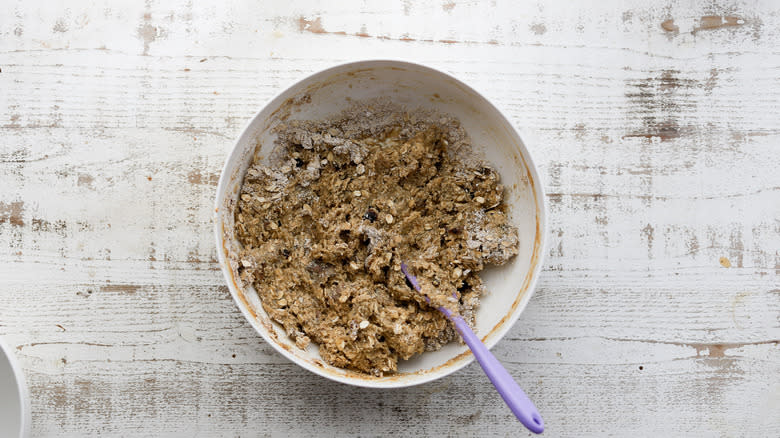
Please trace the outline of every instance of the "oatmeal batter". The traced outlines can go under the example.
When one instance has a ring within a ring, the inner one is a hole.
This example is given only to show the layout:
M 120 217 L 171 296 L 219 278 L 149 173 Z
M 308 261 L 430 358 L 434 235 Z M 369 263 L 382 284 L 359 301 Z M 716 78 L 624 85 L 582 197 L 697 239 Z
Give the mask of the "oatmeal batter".
M 242 281 L 255 287 L 268 314 L 283 327 L 301 349 L 313 342 L 319 345 L 320 356 L 330 364 L 379 376 L 397 371 L 398 360 L 438 348 L 458 337 L 452 325 L 435 307 L 445 306 L 472 324 L 483 286 L 478 273 L 487 265 L 501 265 L 517 253 L 517 229 L 508 224 L 498 173 L 489 165 L 473 158 L 465 135 L 455 119 L 422 112 L 412 113 L 384 102 L 360 103 L 336 118 L 321 122 L 294 121 L 277 128 L 279 140 L 269 168 L 256 159 L 246 174 L 235 215 L 237 236 L 242 245 L 239 270 Z M 399 269 L 403 260 L 422 286 L 422 294 L 414 292 Z

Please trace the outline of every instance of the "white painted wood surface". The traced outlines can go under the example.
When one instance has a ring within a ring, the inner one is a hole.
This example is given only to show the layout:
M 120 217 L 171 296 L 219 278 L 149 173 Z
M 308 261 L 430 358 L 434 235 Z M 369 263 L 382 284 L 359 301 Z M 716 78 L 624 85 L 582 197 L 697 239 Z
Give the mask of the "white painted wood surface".
M 401 57 L 441 68 L 470 83 L 507 111 L 536 155 L 548 194 L 552 237 L 539 289 L 511 333 L 494 350 L 542 410 L 549 436 L 780 436 L 780 50 L 780 7 L 776 2 L 608 1 L 586 4 L 564 1 L 467 1 L 223 2 L 71 2 L 5 1 L 0 12 L 0 334 L 15 347 L 31 388 L 34 436 L 119 435 L 123 436 L 424 435 L 526 436 L 475 364 L 442 381 L 410 389 L 383 391 L 346 387 L 312 375 L 281 358 L 253 332 L 233 305 L 217 267 L 209 217 L 220 166 L 240 128 L 272 95 L 293 80 L 338 62 L 372 57 Z

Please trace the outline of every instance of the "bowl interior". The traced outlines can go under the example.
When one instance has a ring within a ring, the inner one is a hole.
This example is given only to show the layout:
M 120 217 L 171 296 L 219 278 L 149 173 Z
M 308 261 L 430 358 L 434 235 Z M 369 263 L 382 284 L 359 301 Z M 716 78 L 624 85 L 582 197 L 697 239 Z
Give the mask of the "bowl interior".
M 409 108 L 433 108 L 458 118 L 470 136 L 475 150 L 496 167 L 506 188 L 506 197 L 512 222 L 518 227 L 520 236 L 519 254 L 505 266 L 487 269 L 482 275 L 488 292 L 483 298 L 477 316 L 476 332 L 488 346 L 494 345 L 509 329 L 529 299 L 541 264 L 544 242 L 544 214 L 543 197 L 537 174 L 527 150 L 510 122 L 482 96 L 461 82 L 441 72 L 419 65 L 395 61 L 364 61 L 337 66 L 313 75 L 293 85 L 270 102 L 249 124 L 239 139 L 225 166 L 218 189 L 216 219 L 219 258 L 233 296 L 241 309 L 258 332 L 284 355 L 315 373 L 346 383 L 364 386 L 385 387 L 405 386 L 429 381 L 455 371 L 471 361 L 472 357 L 465 346 L 453 342 L 436 352 L 429 352 L 399 364 L 399 373 L 390 377 L 376 378 L 330 366 L 321 361 L 315 344 L 304 351 L 297 348 L 280 327 L 268 319 L 253 288 L 243 288 L 237 281 L 235 266 L 229 266 L 227 255 L 239 249 L 233 231 L 233 210 L 242 180 L 254 154 L 267 157 L 273 148 L 274 135 L 271 128 L 285 120 L 298 119 L 321 119 L 336 114 L 357 100 L 386 97 Z

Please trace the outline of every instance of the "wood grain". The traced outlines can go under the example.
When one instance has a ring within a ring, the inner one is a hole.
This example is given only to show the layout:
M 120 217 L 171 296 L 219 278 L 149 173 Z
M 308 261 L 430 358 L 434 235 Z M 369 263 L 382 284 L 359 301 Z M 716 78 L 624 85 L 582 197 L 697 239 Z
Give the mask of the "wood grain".
M 126 2 L 122 4 L 11 2 L 0 16 L 0 332 L 15 348 L 31 387 L 34 436 L 258 436 L 343 435 L 516 436 L 524 433 L 475 365 L 436 383 L 398 391 L 377 391 L 341 386 L 310 374 L 283 359 L 258 337 L 233 305 L 217 267 L 210 220 L 219 168 L 244 123 L 272 96 L 294 80 L 335 63 L 363 58 L 403 58 L 443 68 L 475 87 L 507 112 L 534 154 L 544 180 L 550 215 L 550 244 L 538 290 L 518 323 L 494 350 L 539 406 L 551 436 L 779 436 L 780 432 L 780 162 L 780 9 L 772 2 L 735 1 L 695 6 L 689 2 L 608 1 L 580 6 L 569 2 L 370 2 Z

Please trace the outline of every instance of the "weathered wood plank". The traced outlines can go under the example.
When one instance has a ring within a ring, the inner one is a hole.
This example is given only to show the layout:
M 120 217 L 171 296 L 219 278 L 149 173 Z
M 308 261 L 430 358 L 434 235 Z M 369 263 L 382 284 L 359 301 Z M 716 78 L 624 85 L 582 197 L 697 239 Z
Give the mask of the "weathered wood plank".
M 34 435 L 300 435 L 315 430 L 327 435 L 449 435 L 516 436 L 521 430 L 475 365 L 436 383 L 400 391 L 373 391 L 341 386 L 309 374 L 284 360 L 257 336 L 234 307 L 216 267 L 210 219 L 215 186 L 224 157 L 247 119 L 287 83 L 336 62 L 375 57 L 400 57 L 442 68 L 476 87 L 506 110 L 535 154 L 548 196 L 551 237 L 539 289 L 518 323 L 495 349 L 542 410 L 551 436 L 637 435 L 772 436 L 780 435 L 780 213 L 777 145 L 780 138 L 780 9 L 772 2 L 729 1 L 721 5 L 638 1 L 574 5 L 564 2 L 383 2 L 373 0 L 325 5 L 310 1 L 252 5 L 235 2 L 142 2 L 120 4 L 14 2 L 0 17 L 0 332 L 16 349 L 32 387 Z
M 315 376 L 289 363 L 212 365 L 163 359 L 122 362 L 103 366 L 75 363 L 75 370 L 54 381 L 50 375 L 31 374 L 32 385 L 51 422 L 40 433 L 96 433 L 201 435 L 303 435 L 315 430 L 324 435 L 352 434 L 357 435 L 524 435 L 512 415 L 495 394 L 476 364 L 437 383 L 400 391 L 378 391 L 345 387 Z M 772 435 L 775 428 L 772 406 L 778 389 L 760 375 L 776 365 L 776 355 L 738 362 L 728 357 L 682 359 L 641 365 L 565 364 L 506 365 L 517 376 L 545 414 L 550 435 L 606 435 L 616 433 L 691 435 Z M 750 415 L 755 421 L 739 424 L 730 416 Z M 600 357 L 617 353 L 612 348 L 601 347 Z M 752 397 L 735 402 L 746 390 Z

